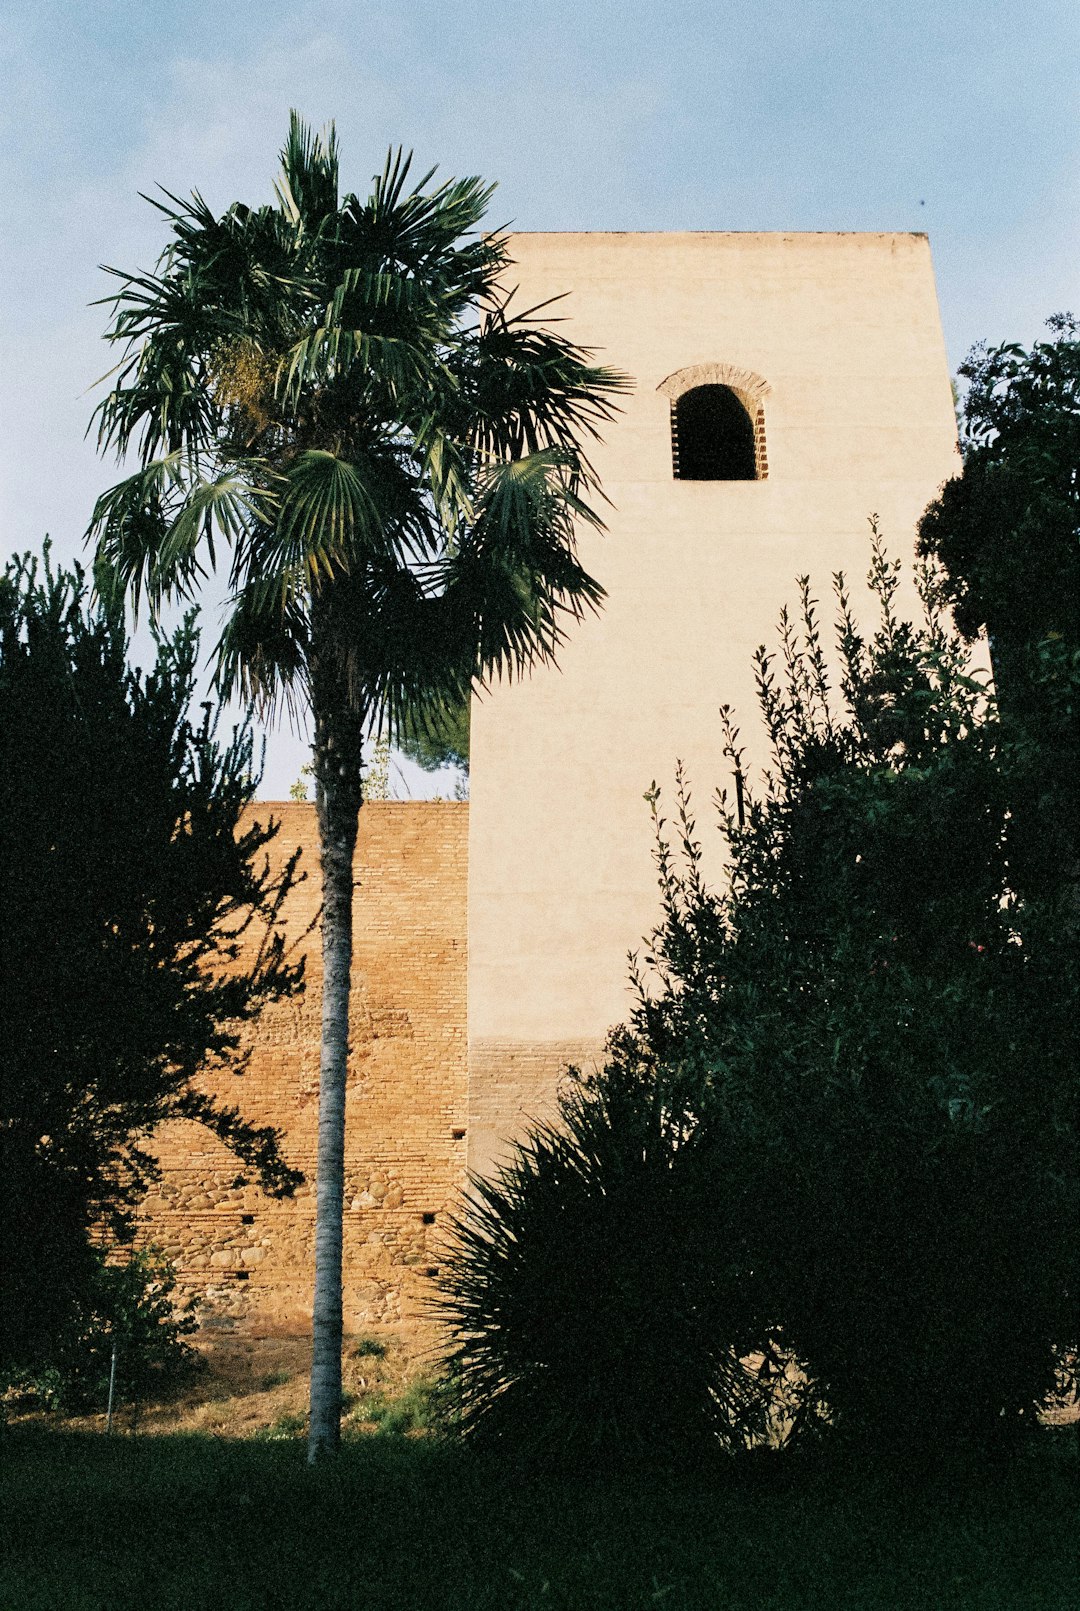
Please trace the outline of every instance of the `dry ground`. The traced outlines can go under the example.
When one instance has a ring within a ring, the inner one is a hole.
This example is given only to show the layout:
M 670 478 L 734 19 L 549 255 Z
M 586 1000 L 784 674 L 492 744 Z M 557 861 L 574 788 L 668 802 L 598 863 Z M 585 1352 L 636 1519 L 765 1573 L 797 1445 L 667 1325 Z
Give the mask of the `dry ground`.
M 113 1428 L 123 1433 L 136 1426 L 140 1433 L 203 1433 L 228 1438 L 299 1436 L 307 1415 L 311 1339 L 279 1335 L 246 1338 L 196 1337 L 197 1364 L 189 1380 L 157 1401 L 134 1406 L 124 1397 L 120 1381 Z M 396 1411 L 395 1431 L 421 1431 L 429 1385 L 437 1369 L 437 1356 L 431 1344 L 406 1346 L 394 1333 L 373 1333 L 348 1339 L 342 1361 L 347 1433 L 377 1432 Z M 103 1431 L 106 1419 L 104 1405 L 99 1413 L 63 1418 L 63 1426 L 72 1431 Z M 35 1421 L 41 1416 L 15 1416 L 12 1421 Z M 55 1426 L 59 1417 L 47 1417 Z

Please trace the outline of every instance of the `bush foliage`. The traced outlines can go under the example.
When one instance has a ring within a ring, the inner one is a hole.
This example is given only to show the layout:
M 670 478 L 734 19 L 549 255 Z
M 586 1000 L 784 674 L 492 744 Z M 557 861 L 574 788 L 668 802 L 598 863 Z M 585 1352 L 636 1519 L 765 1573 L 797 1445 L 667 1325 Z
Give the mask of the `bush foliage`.
M 455 1227 L 454 1249 L 441 1284 L 458 1342 L 449 1363 L 453 1400 L 465 1434 L 512 1459 L 544 1464 L 569 1458 L 579 1467 L 642 1461 L 683 1463 L 708 1457 L 716 1448 L 741 1449 L 764 1430 L 768 1402 L 757 1371 L 740 1362 L 764 1330 L 741 1222 L 723 1224 L 716 1190 L 717 1160 L 710 1156 L 711 1136 L 624 1036 L 612 1042 L 612 1060 L 600 1079 L 572 1074 L 560 1098 L 557 1122 L 533 1128 L 497 1179 L 474 1181 L 471 1203 Z M 749 1181 L 727 1179 L 729 1209 Z
M 300 1178 L 279 1155 L 277 1132 L 247 1124 L 237 1109 L 208 1099 L 194 1082 L 205 1067 L 230 1065 L 240 1072 L 239 1027 L 267 1001 L 300 988 L 300 969 L 286 957 L 276 919 L 296 865 L 272 872 L 265 851 L 277 828 L 244 818 L 256 781 L 250 727 L 219 743 L 209 706 L 204 720 L 192 721 L 198 640 L 191 620 L 158 641 L 156 665 L 145 675 L 129 667 L 123 620 L 91 602 L 83 573 L 54 570 L 47 555 L 43 566 L 29 557 L 11 560 L 0 577 L 0 1058 L 0 1217 L 6 1277 L 0 1309 L 0 1367 L 39 1368 L 85 1312 L 101 1282 L 99 1239 L 129 1239 L 133 1211 L 156 1168 L 146 1140 L 164 1119 L 185 1118 L 208 1124 L 269 1190 L 287 1193 Z
M 8 1387 L 13 1395 L 63 1413 L 102 1412 L 107 1408 L 111 1378 L 114 1409 L 151 1399 L 186 1381 L 200 1365 L 200 1357 L 186 1341 L 198 1328 L 195 1311 L 178 1312 L 174 1300 L 176 1285 L 173 1268 L 157 1250 L 143 1249 L 112 1261 L 101 1248 L 92 1251 L 89 1279 L 83 1284 L 59 1331 L 50 1340 L 46 1364 L 18 1370 Z
M 875 535 L 870 583 L 879 610 L 876 631 L 862 634 L 839 577 L 836 657 L 828 659 L 807 579 L 798 617 L 783 616 L 778 654 L 757 653 L 757 687 L 772 756 L 762 785 L 752 789 L 728 711 L 724 745 L 736 786 L 718 800 L 729 875 L 723 890 L 708 888 L 687 786 L 681 776 L 673 828 L 652 790 L 663 917 L 640 968 L 633 1020 L 611 1038 L 603 1072 L 566 1090 L 556 1123 L 529 1134 L 497 1182 L 475 1182 L 443 1284 L 461 1339 L 453 1361 L 466 1431 L 513 1446 L 585 1457 L 601 1444 L 684 1454 L 703 1438 L 735 1448 L 761 1436 L 770 1368 L 788 1400 L 771 1436 L 825 1431 L 859 1446 L 923 1454 L 1000 1448 L 1031 1418 L 1076 1334 L 1075 1235 L 1079 1209 L 1076 1076 L 1080 993 L 1069 881 L 1016 852 L 1013 799 L 1031 799 L 1032 746 L 1009 740 L 987 688 L 943 616 L 940 579 L 925 564 L 918 575 L 924 618 L 914 626 L 897 613 L 898 570 Z

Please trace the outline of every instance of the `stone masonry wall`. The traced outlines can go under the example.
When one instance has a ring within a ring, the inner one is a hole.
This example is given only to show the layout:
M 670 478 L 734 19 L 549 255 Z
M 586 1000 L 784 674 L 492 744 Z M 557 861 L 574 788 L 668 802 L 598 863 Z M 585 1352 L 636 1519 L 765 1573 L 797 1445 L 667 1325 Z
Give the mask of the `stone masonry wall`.
M 445 802 L 369 802 L 362 808 L 357 852 L 351 1043 L 348 1079 L 344 1251 L 345 1331 L 388 1326 L 405 1335 L 425 1332 L 423 1305 L 448 1210 L 464 1183 L 467 1113 L 466 971 L 467 804 Z M 307 955 L 307 988 L 302 996 L 268 1007 L 249 1033 L 253 1053 L 245 1073 L 218 1076 L 211 1088 L 249 1121 L 281 1128 L 285 1157 L 308 1177 L 293 1200 L 269 1200 L 255 1186 L 237 1186 L 238 1163 L 212 1135 L 195 1123 L 177 1122 L 159 1131 L 156 1143 L 163 1179 L 143 1207 L 141 1239 L 161 1247 L 175 1265 L 183 1293 L 197 1298 L 204 1328 L 253 1335 L 305 1332 L 310 1322 L 313 1271 L 314 1171 L 317 1127 L 321 964 L 317 926 L 304 936 L 320 908 L 320 878 L 314 805 L 257 805 L 256 815 L 271 812 L 283 825 L 272 849 L 282 859 L 300 844 L 306 879 L 292 895 L 285 914 L 290 937 Z

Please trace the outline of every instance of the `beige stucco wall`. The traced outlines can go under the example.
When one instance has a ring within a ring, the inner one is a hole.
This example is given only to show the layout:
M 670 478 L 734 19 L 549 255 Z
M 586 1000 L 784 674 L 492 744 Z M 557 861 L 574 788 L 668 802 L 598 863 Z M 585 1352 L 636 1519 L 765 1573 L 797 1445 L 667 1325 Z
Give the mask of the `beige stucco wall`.
M 761 758 L 750 663 L 801 573 L 810 572 L 827 604 L 830 574 L 841 567 L 859 581 L 868 567 L 867 516 L 876 511 L 895 553 L 910 554 L 914 522 L 942 481 L 958 468 L 950 387 L 927 239 L 917 234 L 523 234 L 513 240 L 522 307 L 568 291 L 558 308 L 564 333 L 633 377 L 636 389 L 593 458 L 611 504 L 606 537 L 583 536 L 583 560 L 609 591 L 604 612 L 575 629 L 556 670 L 543 670 L 521 685 L 498 687 L 474 707 L 469 855 L 469 1164 L 486 1168 L 523 1112 L 541 1112 L 564 1062 L 593 1055 L 628 1007 L 626 956 L 656 921 L 657 903 L 648 810 L 641 796 L 654 778 L 669 791 L 676 757 L 683 758 L 695 786 L 703 835 L 710 839 L 708 799 L 723 777 L 717 708 L 728 701 L 737 708 L 750 759 Z M 752 483 L 677 482 L 672 478 L 667 378 L 684 367 L 731 364 L 763 379 L 768 479 Z

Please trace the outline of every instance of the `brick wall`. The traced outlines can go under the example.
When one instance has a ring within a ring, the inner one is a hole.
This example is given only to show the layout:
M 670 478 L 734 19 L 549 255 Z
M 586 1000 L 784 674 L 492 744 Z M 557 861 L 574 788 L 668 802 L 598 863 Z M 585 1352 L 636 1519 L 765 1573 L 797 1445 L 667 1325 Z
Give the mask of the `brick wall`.
M 358 850 L 345 1179 L 344 1303 L 347 1332 L 387 1324 L 404 1333 L 423 1334 L 423 1303 L 448 1208 L 464 1182 L 467 1139 L 466 924 L 468 806 L 449 802 L 369 802 L 361 810 Z M 237 1187 L 238 1163 L 215 1138 L 195 1123 L 172 1123 L 157 1134 L 162 1183 L 144 1203 L 142 1238 L 161 1247 L 174 1262 L 182 1290 L 198 1298 L 204 1327 L 254 1334 L 303 1332 L 309 1324 L 313 1268 L 314 1172 L 317 1125 L 321 963 L 317 927 L 302 938 L 319 910 L 320 882 L 314 805 L 288 804 L 256 807 L 282 820 L 274 851 L 282 859 L 300 844 L 307 878 L 289 899 L 287 930 L 307 956 L 307 989 L 300 998 L 270 1006 L 249 1032 L 252 1057 L 245 1073 L 219 1076 L 211 1088 L 252 1122 L 281 1127 L 285 1156 L 309 1178 L 293 1200 L 271 1201 L 253 1187 Z

